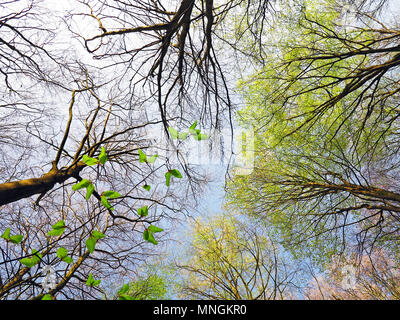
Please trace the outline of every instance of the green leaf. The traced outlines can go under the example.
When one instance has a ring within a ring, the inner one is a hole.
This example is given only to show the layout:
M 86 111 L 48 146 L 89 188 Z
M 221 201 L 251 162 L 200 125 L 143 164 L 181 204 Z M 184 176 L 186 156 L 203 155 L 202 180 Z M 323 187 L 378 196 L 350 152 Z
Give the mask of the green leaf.
M 35 263 L 39 263 L 42 258 L 42 254 L 40 254 L 40 252 L 34 249 L 32 251 L 33 257 L 32 255 L 32 260 L 36 261 L 35 262 Z
M 65 228 L 65 224 L 64 220 L 59 220 L 57 223 L 52 226 L 52 230 L 47 233 L 48 236 L 59 236 L 64 232 Z
M 15 244 L 16 244 L 20 243 L 23 239 L 23 235 L 14 235 L 10 237 L 10 241 Z
M 55 237 L 59 236 L 63 233 L 65 229 L 52 229 L 54 230 L 50 230 L 47 234 L 49 236 Z
M 138 150 L 139 154 L 139 160 L 141 163 L 146 162 L 147 158 L 147 157 L 143 152 L 141 149 Z
M 33 255 L 30 259 L 29 257 L 25 258 L 19 260 L 21 264 L 22 264 L 30 268 L 39 263 L 42 257 L 42 256 L 38 251 L 33 249 L 32 252 Z
M 92 285 L 94 286 L 98 286 L 101 282 L 101 280 L 94 280 Z
M 45 294 L 42 298 L 41 300 L 54 300 L 52 295 L 48 294 Z
M 48 236 L 57 237 L 61 235 L 61 233 L 62 235 L 65 229 L 54 229 L 50 230 L 47 234 Z
M 146 162 L 149 163 L 154 163 L 156 160 L 158 156 L 158 154 L 156 154 L 154 155 L 149 158 L 148 158 Z
M 176 129 L 172 127 L 168 127 L 168 131 L 170 132 L 172 139 L 177 139 L 184 140 L 188 137 L 189 133 L 185 132 L 183 132 L 179 133 Z
M 180 140 L 184 140 L 188 137 L 189 133 L 185 132 L 180 132 L 178 137 Z
M 92 238 L 93 236 L 96 240 L 104 238 L 105 236 L 104 234 L 96 230 L 93 230 L 92 234 Z
M 86 246 L 89 252 L 92 253 L 94 252 L 96 243 L 97 241 L 97 239 L 93 237 L 89 237 L 86 241 Z
M 93 282 L 94 280 L 92 273 L 90 273 L 86 282 L 86 284 L 90 286 Z
M 124 284 L 120 290 L 118 291 L 118 295 L 126 294 L 128 292 L 129 288 L 129 284 L 127 283 L 128 284 Z
M 174 170 L 170 170 L 171 174 L 175 177 L 178 178 L 182 178 L 182 176 L 180 172 L 176 169 L 172 169 Z
M 151 225 L 147 228 L 150 232 L 155 233 L 164 231 L 164 229 L 157 227 L 153 225 Z
M 64 247 L 60 247 L 57 251 L 56 253 L 58 258 L 62 259 L 66 257 L 68 254 L 67 248 L 66 250 Z
M 104 206 L 112 211 L 114 210 L 114 209 L 109 202 L 108 203 L 107 197 L 103 196 L 101 196 L 101 202 Z
M 139 160 L 142 164 L 144 162 L 149 163 L 153 163 L 155 162 L 157 157 L 158 157 L 158 154 L 156 154 L 152 156 L 149 158 L 145 155 L 141 149 L 138 150 L 139 154 Z
M 196 134 L 196 130 L 195 129 L 197 125 L 197 119 L 189 128 L 189 132 L 193 134 Z
M 158 243 L 155 239 L 152 233 L 150 231 L 149 233 L 149 237 L 147 241 L 155 245 L 159 244 Z
M 61 229 L 65 228 L 65 221 L 63 220 L 59 220 L 58 222 L 53 225 L 52 226 L 53 229 Z
M 91 183 L 90 181 L 86 179 L 82 179 L 80 182 L 72 186 L 72 190 L 76 191 L 80 189 L 88 187 Z
M 166 186 L 170 187 L 168 186 L 170 186 L 171 172 L 169 171 L 165 173 L 166 182 Z
M 98 164 L 98 159 L 90 157 L 86 155 L 83 155 L 82 160 L 86 165 L 90 166 Z
M 179 134 L 177 130 L 176 129 L 172 127 L 168 127 L 168 130 L 171 135 L 172 139 L 178 139 Z
M 138 211 L 137 211 L 139 216 L 144 217 L 148 215 L 148 206 L 146 205 L 138 209 Z
M 10 236 L 10 228 L 7 228 L 1 236 L 1 238 L 5 239 L 6 241 L 10 241 L 15 244 L 17 244 L 21 242 L 23 238 L 23 236 L 21 235 L 14 235 Z
M 63 247 L 62 247 L 57 250 L 57 256 L 63 261 L 69 264 L 73 263 L 73 262 L 72 258 L 68 256 L 68 251 Z
M 121 196 L 121 194 L 115 191 L 109 190 L 110 191 L 106 191 L 102 193 L 102 196 L 106 197 L 110 199 L 112 199 L 117 198 Z
M 152 232 L 147 229 L 143 232 L 143 239 L 149 242 L 154 244 L 155 245 L 159 244 L 158 243 L 155 239 Z
M 148 191 L 150 191 L 151 187 L 151 186 L 146 184 L 146 185 L 143 186 L 144 189 Z
M 209 139 L 209 135 L 205 134 L 200 134 L 199 132 L 195 138 L 200 141 L 201 140 L 205 140 Z
M 67 256 L 63 258 L 62 261 L 67 262 L 65 263 L 69 264 L 73 263 L 73 259 L 71 257 Z
M 92 273 L 90 273 L 86 282 L 86 285 L 91 286 L 98 286 L 100 284 L 101 280 L 95 280 L 93 277 Z
M 10 240 L 10 228 L 7 228 L 1 236 L 1 238 L 4 238 L 6 240 Z
M 103 164 L 108 160 L 105 148 L 103 146 L 101 149 L 101 154 L 100 152 L 99 159 L 98 157 L 100 163 Z
M 89 200 L 90 196 L 93 194 L 94 190 L 94 185 L 91 183 L 90 183 L 87 188 L 86 191 L 86 200 Z
M 86 246 L 89 252 L 92 253 L 94 252 L 96 243 L 98 242 L 96 241 L 105 237 L 105 235 L 104 234 L 96 230 L 94 230 L 91 235 L 86 241 Z
M 19 260 L 21 264 L 22 264 L 30 268 L 33 267 L 36 263 L 33 259 L 29 258 L 24 258 Z
M 128 292 L 130 288 L 129 284 L 124 284 L 122 288 L 118 291 L 118 299 L 121 300 L 135 300 L 135 298 L 129 295 Z

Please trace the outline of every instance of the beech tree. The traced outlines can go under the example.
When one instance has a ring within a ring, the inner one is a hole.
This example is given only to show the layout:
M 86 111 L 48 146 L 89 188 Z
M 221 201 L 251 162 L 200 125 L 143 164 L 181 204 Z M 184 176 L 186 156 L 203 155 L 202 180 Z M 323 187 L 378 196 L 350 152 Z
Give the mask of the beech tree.
M 359 259 L 343 257 L 331 263 L 327 269 L 327 276 L 320 275 L 315 276 L 310 286 L 306 291 L 306 298 L 314 300 L 326 300 L 330 299 L 337 300 L 399 300 L 399 272 L 398 261 L 389 256 L 387 252 L 381 250 L 370 256 L 364 255 Z
M 333 255 L 349 251 L 368 252 L 380 246 L 395 248 L 398 241 L 398 226 L 399 200 L 397 155 L 398 147 L 398 49 L 395 39 L 398 34 L 398 23 L 389 18 L 382 1 L 372 2 L 365 8 L 366 2 L 355 1 L 343 11 L 343 1 L 299 1 L 290 11 L 286 6 L 276 18 L 276 25 L 271 29 L 272 39 L 266 50 L 270 56 L 257 72 L 242 81 L 241 87 L 247 106 L 238 114 L 243 124 L 251 124 L 256 132 L 255 165 L 252 175 L 235 177 L 230 185 L 230 203 L 234 208 L 262 217 L 275 227 L 276 235 L 298 256 L 305 253 L 323 263 Z M 281 37 L 274 37 L 275 29 Z
M 180 290 L 181 297 L 192 299 L 231 300 L 262 300 L 289 299 L 294 296 L 296 271 L 290 264 L 286 263 L 278 247 L 268 235 L 268 230 L 259 223 L 247 221 L 241 222 L 242 217 L 226 214 L 211 218 L 208 222 L 198 221 L 193 226 L 194 230 L 192 240 L 187 251 L 188 258 L 182 258 L 185 262 L 179 261 L 177 266 L 183 278 Z
M 121 281 L 149 256 L 158 252 L 148 248 L 163 239 L 164 231 L 159 221 L 178 217 L 194 202 L 205 179 L 197 169 L 185 161 L 177 146 L 184 139 L 173 139 L 168 128 L 173 127 L 180 131 L 191 129 L 187 137 L 201 140 L 207 136 L 199 132 L 204 128 L 221 128 L 226 118 L 228 123 L 232 107 L 224 65 L 214 44 L 218 29 L 229 12 L 239 7 L 250 18 L 249 7 L 258 6 L 261 2 L 230 1 L 219 4 L 208 1 L 185 0 L 170 4 L 157 1 L 76 1 L 53 8 L 51 1 L 9 1 L 1 6 L 0 29 L 1 106 L 0 222 L 1 245 L 0 293 L 1 299 L 84 299 L 100 297 L 102 280 L 113 277 Z M 165 135 L 167 142 L 154 141 Z

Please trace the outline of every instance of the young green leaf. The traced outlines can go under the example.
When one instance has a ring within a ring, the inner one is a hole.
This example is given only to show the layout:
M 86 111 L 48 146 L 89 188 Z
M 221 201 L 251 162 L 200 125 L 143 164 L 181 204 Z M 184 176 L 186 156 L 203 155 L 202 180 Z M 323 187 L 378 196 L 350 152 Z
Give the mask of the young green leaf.
M 196 129 L 195 129 L 197 125 L 197 119 L 189 128 L 189 132 L 193 134 L 196 134 Z
M 151 186 L 146 184 L 146 185 L 143 186 L 144 189 L 148 191 L 150 191 L 151 187 Z
M 147 158 L 147 157 L 140 148 L 138 151 L 139 155 L 139 160 L 141 163 L 146 162 Z
M 47 233 L 48 236 L 52 236 L 55 237 L 59 236 L 64 232 L 65 228 L 65 223 L 62 219 L 52 226 L 52 230 Z
M 182 133 L 179 133 L 178 139 L 183 140 L 184 140 L 188 137 L 189 133 L 185 132 L 180 132 Z
M 142 164 L 143 162 L 150 163 L 154 163 L 156 160 L 158 156 L 158 154 L 156 154 L 148 158 L 146 154 L 145 155 L 141 149 L 138 150 L 139 154 L 139 160 Z
M 65 224 L 64 220 L 59 220 L 57 223 L 52 226 L 52 230 L 47 233 L 48 236 L 55 236 L 53 237 L 59 236 L 64 232 L 65 228 Z
M 10 236 L 10 228 L 7 228 L 1 236 L 1 238 L 6 239 L 4 240 L 9 241 L 15 244 L 17 244 L 21 242 L 23 238 L 23 236 L 21 235 L 14 235 Z
M 169 188 L 170 184 L 171 176 L 173 176 L 177 178 L 182 178 L 182 176 L 180 172 L 176 169 L 171 169 L 173 170 L 168 170 L 165 174 L 166 182 L 166 186 L 168 186 Z
M 110 191 L 106 191 L 102 193 L 102 196 L 107 197 L 105 198 L 113 199 L 117 198 L 121 196 L 121 194 L 119 194 L 119 193 L 115 191 L 109 190 Z
M 86 285 L 90 285 L 88 286 L 92 285 L 92 284 L 94 280 L 92 273 L 90 273 L 86 282 Z
M 200 134 L 200 133 L 196 135 L 195 138 L 200 141 L 201 140 L 205 140 L 209 139 L 209 136 L 206 134 Z
M 168 130 L 171 135 L 172 139 L 178 139 L 179 134 L 177 130 L 176 129 L 172 127 L 168 127 Z
M 66 250 L 64 247 L 60 247 L 57 251 L 56 253 L 58 258 L 62 259 L 66 257 L 68 254 L 67 248 Z
M 54 297 L 53 296 L 49 294 L 45 294 L 42 298 L 41 300 L 54 300 Z
M 10 228 L 7 228 L 1 236 L 1 238 L 2 238 L 6 240 L 10 240 Z
M 172 169 L 171 171 L 170 169 L 171 174 L 175 177 L 178 178 L 182 178 L 182 176 L 180 172 L 176 169 Z
M 109 202 L 108 203 L 107 197 L 103 196 L 101 196 L 101 203 L 108 209 L 112 211 L 114 210 L 114 209 Z
M 96 243 L 97 241 L 97 239 L 93 237 L 89 237 L 86 241 L 86 246 L 89 252 L 92 253 L 94 252 Z
M 96 230 L 93 230 L 92 234 L 92 238 L 93 236 L 96 240 L 104 238 L 105 236 L 104 234 Z
M 22 264 L 29 268 L 33 267 L 36 263 L 35 261 L 30 258 L 24 258 L 19 260 L 21 264 Z
M 150 163 L 151 163 L 151 164 L 155 162 L 158 156 L 158 154 L 156 154 L 152 156 L 146 159 L 148 160 L 145 162 Z
M 108 160 L 107 157 L 106 151 L 104 147 L 101 148 L 101 154 L 100 152 L 99 159 L 98 157 L 100 163 L 103 164 Z
M 151 225 L 149 225 L 147 229 L 151 232 L 153 233 L 162 232 L 164 229 Z
M 166 182 L 166 186 L 170 187 L 168 186 L 170 186 L 171 172 L 169 171 L 165 173 Z
M 39 263 L 42 258 L 42 254 L 40 254 L 40 252 L 34 249 L 32 249 L 32 253 L 33 255 L 31 259 L 35 261 L 35 263 Z
M 39 263 L 42 256 L 37 250 L 32 250 L 32 254 L 34 255 L 30 258 L 29 257 L 20 259 L 20 263 L 30 268 Z
M 86 285 L 91 286 L 98 286 L 100 284 L 101 280 L 95 280 L 93 277 L 92 273 L 90 273 L 88 278 L 86 282 Z
M 67 256 L 63 258 L 62 257 L 62 261 L 67 262 L 65 263 L 69 264 L 73 263 L 73 259 L 71 257 Z
M 59 220 L 58 222 L 53 225 L 52 224 L 52 229 L 64 229 L 65 227 L 65 221 L 63 220 Z
M 65 229 L 54 229 L 50 230 L 47 234 L 49 236 L 55 237 L 59 236 L 63 233 Z
M 86 165 L 90 166 L 98 164 L 98 159 L 93 158 L 86 155 L 83 155 L 82 160 Z
M 148 206 L 146 205 L 138 209 L 138 211 L 137 211 L 139 216 L 144 217 L 148 215 Z
M 13 235 L 11 236 L 10 237 L 10 241 L 15 244 L 16 244 L 20 243 L 23 239 L 23 236 L 21 235 Z
M 92 285 L 94 286 L 98 286 L 101 282 L 101 280 L 94 280 Z
M 155 239 L 153 235 L 153 233 L 149 232 L 148 240 L 147 241 L 155 245 L 159 244 L 158 243 Z
M 96 241 L 105 237 L 105 235 L 104 234 L 96 230 L 94 230 L 91 235 L 86 241 L 86 246 L 89 252 L 92 253 L 94 252 L 96 243 L 98 242 Z
M 152 232 L 147 229 L 143 232 L 143 239 L 149 242 L 154 244 L 155 245 L 159 244 L 158 243 L 155 239 Z
M 87 186 L 86 191 L 86 200 L 89 200 L 90 196 L 93 194 L 94 190 L 94 185 L 91 183 Z
M 79 190 L 80 189 L 88 187 L 91 183 L 90 181 L 86 179 L 82 179 L 80 182 L 72 186 L 72 190 L 75 191 Z

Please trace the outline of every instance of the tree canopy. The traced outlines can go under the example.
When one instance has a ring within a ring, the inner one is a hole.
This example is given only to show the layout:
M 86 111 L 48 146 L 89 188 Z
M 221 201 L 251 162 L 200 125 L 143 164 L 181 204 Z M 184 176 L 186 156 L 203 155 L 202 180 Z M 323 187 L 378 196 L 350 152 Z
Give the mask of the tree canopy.
M 291 268 L 305 260 L 313 266 L 330 272 L 330 276 L 318 276 L 303 297 L 358 298 L 398 298 L 397 273 L 385 274 L 384 265 L 398 266 L 400 191 L 398 166 L 400 26 L 390 12 L 398 7 L 390 0 L 189 0 L 171 1 L 71 0 L 56 3 L 52 0 L 10 0 L 0 4 L 0 299 L 100 299 L 107 295 L 109 282 L 118 287 L 115 297 L 130 299 L 164 299 L 168 285 L 162 275 L 142 273 L 149 259 L 161 259 L 161 253 L 167 251 L 176 222 L 194 214 L 209 178 L 202 166 L 192 162 L 184 145 L 191 141 L 213 150 L 221 148 L 230 154 L 226 157 L 226 203 L 220 217 L 197 223 L 186 241 L 191 249 L 180 258 L 176 272 L 182 279 L 180 297 L 208 299 L 293 299 L 300 275 Z M 338 256 L 368 274 L 357 278 L 359 294 L 341 289 L 332 258 Z M 255 146 L 243 145 L 240 151 L 232 150 L 234 132 L 242 127 L 253 132 Z M 255 158 L 250 171 L 232 171 L 232 161 L 250 148 Z
M 256 133 L 255 166 L 253 174 L 235 178 L 230 185 L 231 204 L 240 210 L 265 217 L 295 252 L 302 247 L 307 249 L 310 255 L 320 252 L 319 258 L 323 259 L 348 250 L 372 250 L 374 246 L 384 245 L 392 247 L 396 251 L 398 236 L 399 191 L 397 186 L 398 114 L 397 108 L 398 92 L 397 46 L 393 46 L 397 31 L 395 22 L 378 20 L 381 16 L 354 7 L 350 8 L 351 18 L 344 19 L 340 1 L 327 1 L 311 2 L 305 1 L 291 10 L 282 11 L 278 31 L 286 36 L 272 44 L 270 58 L 260 70 L 242 81 L 241 86 L 247 105 L 238 115 L 242 123 L 251 123 Z

